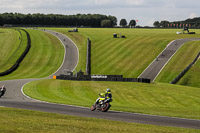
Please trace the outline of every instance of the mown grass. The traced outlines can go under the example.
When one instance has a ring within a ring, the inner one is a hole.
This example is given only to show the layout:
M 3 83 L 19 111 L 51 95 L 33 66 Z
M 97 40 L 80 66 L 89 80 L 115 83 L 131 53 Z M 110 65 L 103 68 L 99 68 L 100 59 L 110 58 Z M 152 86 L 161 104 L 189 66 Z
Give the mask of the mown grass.
M 196 87 L 200 88 L 200 60 L 199 60 L 182 78 L 177 84 L 182 85 Z
M 200 92 L 200 88 L 187 87 L 176 85 L 165 84 L 161 83 L 149 84 L 136 83 L 118 82 L 80 82 L 76 81 L 54 80 L 42 80 L 38 81 L 35 81 L 28 84 L 24 87 L 25 94 L 33 98 L 41 100 L 50 102 L 66 104 L 83 106 L 90 107 L 95 101 L 99 93 L 104 92 L 106 88 L 111 88 L 113 96 L 113 100 L 111 109 L 114 110 L 142 113 L 149 114 L 169 116 L 180 117 L 187 118 L 200 119 L 200 98 L 199 96 Z
M 21 29 L 20 32 L 22 33 L 22 37 L 20 34 L 17 30 L 13 29 L 0 29 L 0 72 L 3 72 L 7 70 L 13 66 L 17 60 L 21 55 L 25 49 L 27 44 L 26 45 L 26 40 L 27 40 L 25 32 L 24 33 Z
M 115 74 L 124 75 L 124 77 L 138 77 L 146 68 L 166 46 L 169 42 L 175 39 L 184 38 L 189 38 L 198 37 L 198 35 L 187 35 L 189 34 L 176 35 L 176 31 L 180 29 L 173 30 L 175 29 L 126 29 L 116 28 L 108 29 L 90 28 L 84 29 L 86 28 L 80 28 L 78 33 L 68 33 L 69 29 L 63 28 L 62 29 L 58 28 L 54 28 L 53 30 L 60 32 L 67 35 L 78 45 L 80 52 L 80 61 L 78 66 L 77 71 L 81 69 L 85 71 L 86 49 L 86 41 L 89 37 L 92 41 L 92 74 L 106 74 L 111 75 Z M 126 39 L 118 38 L 113 38 L 113 33 L 120 33 L 126 36 Z
M 192 62 L 199 52 L 200 50 L 200 41 L 192 41 L 184 44 L 180 49 L 173 57 L 165 67 L 157 78 L 156 81 L 158 82 L 162 82 L 169 83 L 181 72 Z M 190 79 L 191 85 L 192 83 L 194 87 L 198 87 L 200 86 L 200 82 L 199 82 L 200 77 L 199 72 L 200 72 L 198 68 L 199 68 L 199 64 L 198 63 L 195 65 L 197 69 L 191 69 L 193 70 L 189 72 L 188 76 L 183 78 L 180 84 L 184 84 L 183 82 L 189 82 Z M 188 84 L 186 83 L 185 83 L 186 86 Z M 192 78 L 189 78 L 190 77 Z
M 33 133 L 37 132 L 44 133 L 48 132 L 49 133 L 84 133 L 84 132 L 91 133 L 95 132 L 98 133 L 103 132 L 108 133 L 106 132 L 113 133 L 119 133 L 123 132 L 130 133 L 134 132 L 135 133 L 156 133 L 160 132 L 165 133 L 179 133 L 177 132 L 186 133 L 195 133 L 200 132 L 199 130 L 191 129 L 176 128 L 172 127 L 157 126 L 140 124 L 130 123 L 115 121 L 107 120 L 92 118 L 79 117 L 64 115 L 49 113 L 44 113 L 36 111 L 31 111 L 18 109 L 4 108 L 0 107 L 1 120 L 0 123 L 0 132 L 3 133 L 12 133 L 10 132 L 19 133 Z
M 97 94 L 103 91 L 108 87 L 112 89 L 113 96 L 112 109 L 117 110 L 133 112 L 162 115 L 189 118 L 200 119 L 200 106 L 199 89 L 190 87 L 174 86 L 159 83 L 151 84 L 129 83 L 99 82 L 80 82 L 53 80 L 44 80 L 33 82 L 25 86 L 25 93 L 30 95 L 37 99 L 59 103 L 79 105 L 88 107 L 92 105 L 98 96 Z M 198 35 L 175 35 L 176 30 L 128 29 L 79 29 L 79 33 L 68 33 L 66 29 L 55 29 L 67 35 L 78 44 L 80 55 L 80 62 L 77 70 L 85 70 L 86 41 L 87 37 L 90 37 L 92 41 L 92 74 L 121 74 L 127 77 L 137 77 L 149 64 L 165 47 L 172 40 L 179 38 L 183 38 L 198 37 Z M 51 45 L 59 44 L 59 41 L 50 35 L 40 31 L 28 30 L 31 35 L 32 41 L 34 45 L 30 52 L 22 63 L 19 69 L 12 74 L 4 77 L 0 79 L 1 80 L 9 79 L 41 77 L 47 76 L 57 69 L 62 60 L 64 51 L 62 46 L 59 47 Z M 79 117 L 73 117 L 72 119 L 65 117 L 65 120 L 73 121 L 72 125 L 64 125 L 69 122 L 57 120 L 60 118 L 56 115 L 52 115 L 44 117 L 38 114 L 35 115 L 33 112 L 27 113 L 27 117 L 24 117 L 24 113 L 20 113 L 15 110 L 10 112 L 6 110 L 9 114 L 17 112 L 14 116 L 8 119 L 9 115 L 5 114 L 3 122 L 13 123 L 4 130 L 9 132 L 13 131 L 25 132 L 40 129 L 38 132 L 60 132 L 64 132 L 66 131 L 71 132 L 105 131 L 105 130 L 97 126 L 103 124 L 106 120 L 97 124 L 89 118 L 86 120 L 81 121 Z M 145 125 L 143 127 L 135 128 L 140 124 L 135 124 L 128 127 L 122 124 L 113 125 L 110 123 L 115 123 L 109 121 L 104 127 L 109 126 L 113 132 L 123 131 L 128 132 L 183 132 L 193 132 L 186 129 L 173 130 L 169 128 L 162 128 Z M 115 39 L 111 37 L 114 32 L 123 34 L 128 37 L 125 39 Z M 37 118 L 32 123 L 33 116 Z M 41 120 L 45 120 L 43 125 L 41 124 Z M 88 122 L 86 126 L 83 126 L 86 121 Z M 57 122 L 51 121 L 53 116 L 55 121 Z M 56 69 L 52 70 L 51 67 Z M 53 52 L 59 52 L 56 54 Z M 6 123 L 0 125 L 6 125 Z M 57 59 L 52 59 L 54 57 Z
M 43 32 L 39 30 L 34 30 L 28 29 L 27 31 L 29 32 L 31 39 L 31 48 L 29 52 L 21 63 L 18 69 L 12 73 L 6 76 L 0 77 L 0 80 L 20 79 L 27 78 L 39 78 L 46 77 L 52 74 L 59 68 L 62 63 L 64 56 L 64 48 L 60 41 L 55 37 L 54 36 L 47 33 Z

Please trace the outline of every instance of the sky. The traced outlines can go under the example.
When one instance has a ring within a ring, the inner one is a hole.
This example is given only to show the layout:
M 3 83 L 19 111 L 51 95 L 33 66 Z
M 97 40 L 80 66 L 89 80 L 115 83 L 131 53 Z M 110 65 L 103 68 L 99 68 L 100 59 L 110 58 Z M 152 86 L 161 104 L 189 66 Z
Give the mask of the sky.
M 81 13 L 82 14 L 100 14 L 116 16 L 118 20 L 118 22 L 122 19 L 126 19 L 128 23 L 131 19 L 138 20 L 137 25 L 144 26 L 152 26 L 155 21 L 167 20 L 168 21 L 176 21 L 185 20 L 189 18 L 200 17 L 200 9 L 199 11 L 200 0 L 0 0 L 0 13 L 10 12 L 25 13 L 23 14 L 34 13 L 39 13 L 50 14 L 48 13 L 69 15 Z

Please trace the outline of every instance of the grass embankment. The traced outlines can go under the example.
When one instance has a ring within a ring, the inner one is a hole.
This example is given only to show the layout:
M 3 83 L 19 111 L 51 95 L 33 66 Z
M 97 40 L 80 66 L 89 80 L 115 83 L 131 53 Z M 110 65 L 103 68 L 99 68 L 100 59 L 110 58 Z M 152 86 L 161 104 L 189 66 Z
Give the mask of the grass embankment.
M 51 29 L 65 34 L 69 36 L 78 46 L 80 51 L 80 61 L 77 70 L 85 70 L 86 50 L 86 39 L 89 37 L 92 41 L 92 74 L 103 74 L 114 75 L 118 74 L 120 75 L 124 75 L 124 77 L 138 77 L 146 68 L 166 46 L 169 42 L 175 39 L 184 38 L 189 38 L 198 37 L 198 34 L 194 35 L 190 35 L 186 34 L 176 35 L 177 30 L 171 29 L 124 29 L 118 28 L 108 29 L 90 28 L 84 29 L 86 28 L 80 28 L 78 33 L 71 33 L 73 32 L 68 33 L 68 29 L 62 29 L 57 28 Z M 126 36 L 126 39 L 118 38 L 113 38 L 113 33 L 120 33 Z
M 43 113 L 35 111 L 30 111 L 18 109 L 2 108 L 0 108 L 1 119 L 0 124 L 0 132 L 3 133 L 13 132 L 18 133 L 26 132 L 33 133 L 37 132 L 44 133 L 49 132 L 54 133 L 52 132 L 61 133 L 76 133 L 85 132 L 89 133 L 98 132 L 96 133 L 102 132 L 117 133 L 121 132 L 132 133 L 132 132 L 137 133 L 156 133 L 160 132 L 165 133 L 179 133 L 177 132 L 186 133 L 195 133 L 200 132 L 199 130 L 187 129 L 180 128 L 166 127 L 149 125 L 139 124 L 121 122 L 108 120 L 99 119 L 91 118 L 79 117 L 64 115 L 49 113 Z
M 165 67 L 158 77 L 157 77 L 156 81 L 161 82 L 169 83 L 192 62 L 199 52 L 200 50 L 200 41 L 191 41 L 193 42 L 188 42 L 183 45 L 180 49 L 173 57 Z M 199 72 L 200 63 L 198 62 L 192 69 L 188 71 L 186 75 L 178 84 L 185 85 L 190 85 L 194 87 L 200 87 L 200 70 Z
M 31 29 L 27 30 L 29 32 L 31 39 L 31 48 L 29 52 L 21 63 L 18 69 L 12 73 L 6 76 L 0 77 L 0 80 L 19 79 L 28 78 L 40 78 L 48 76 L 53 73 L 59 68 L 62 63 L 64 55 L 64 48 L 63 46 L 57 38 L 52 35 L 43 32 L 39 30 L 29 30 Z
M 168 116 L 180 117 L 187 118 L 200 119 L 200 98 L 199 96 L 200 92 L 200 88 L 185 87 L 177 85 L 173 85 L 160 83 L 150 84 L 135 83 L 115 82 L 80 82 L 76 81 L 54 80 L 41 80 L 39 81 L 35 81 L 30 83 L 25 86 L 24 91 L 25 93 L 33 98 L 38 99 L 45 101 L 57 103 L 76 105 L 90 107 L 94 103 L 100 92 L 104 92 L 106 88 L 111 88 L 113 96 L 113 100 L 111 109 L 114 110 L 133 112 L 149 114 Z
M 21 30 L 19 31 L 22 33 L 22 37 L 20 34 L 17 30 L 13 29 L 0 29 L 0 73 L 5 71 L 12 67 L 16 62 L 17 60 L 21 55 L 24 51 L 27 45 L 26 40 L 27 42 L 27 38 L 25 32 Z
M 189 86 L 196 87 L 200 88 L 200 59 L 183 77 L 178 83 L 178 84 L 183 85 Z

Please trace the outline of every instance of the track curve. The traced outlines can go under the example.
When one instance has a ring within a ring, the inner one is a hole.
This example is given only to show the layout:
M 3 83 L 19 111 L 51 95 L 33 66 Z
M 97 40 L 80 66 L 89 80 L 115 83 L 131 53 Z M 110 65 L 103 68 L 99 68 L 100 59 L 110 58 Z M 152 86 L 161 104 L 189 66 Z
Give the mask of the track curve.
M 200 129 L 200 120 L 185 119 L 168 117 L 157 116 L 133 113 L 110 111 L 106 113 L 94 111 L 95 112 L 91 112 L 89 108 L 58 104 L 48 103 L 32 99 L 25 96 L 23 94 L 20 89 L 27 83 L 36 80 L 41 80 L 39 79 L 19 79 L 21 80 L 16 80 L 0 81 L 0 85 L 4 83 L 7 88 L 7 91 L 4 97 L 0 98 L 0 106 L 19 108 L 25 109 L 36 110 L 40 111 L 57 113 L 64 114 L 80 116 L 89 117 L 101 118 L 106 119 L 122 121 L 139 123 L 148 124 L 167 126 L 181 127 L 188 128 Z M 65 57 L 62 65 L 57 72 L 53 73 L 56 74 L 62 74 L 64 69 L 72 70 L 73 71 L 77 65 L 79 56 L 78 53 L 78 49 L 76 46 L 69 38 L 62 34 L 52 31 L 46 30 L 46 32 L 50 33 L 58 38 L 62 43 L 65 47 Z M 50 76 L 46 78 L 52 78 L 53 75 Z

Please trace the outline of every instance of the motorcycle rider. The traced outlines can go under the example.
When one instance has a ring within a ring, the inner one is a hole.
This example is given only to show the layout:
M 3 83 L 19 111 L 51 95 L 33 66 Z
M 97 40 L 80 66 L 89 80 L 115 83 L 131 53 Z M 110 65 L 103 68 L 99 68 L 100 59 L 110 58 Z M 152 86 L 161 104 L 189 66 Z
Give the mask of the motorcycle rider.
M 3 85 L 0 89 L 0 93 L 1 91 L 0 96 L 0 97 L 4 95 L 6 91 L 5 85 Z
M 111 90 L 112 89 L 108 88 L 107 89 L 104 95 L 105 95 L 106 100 L 104 101 L 105 103 L 108 102 L 112 102 L 112 97 Z M 96 106 L 99 102 L 99 97 L 94 104 Z

